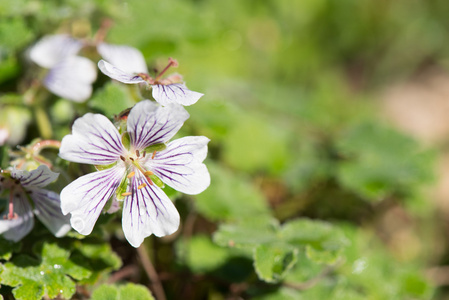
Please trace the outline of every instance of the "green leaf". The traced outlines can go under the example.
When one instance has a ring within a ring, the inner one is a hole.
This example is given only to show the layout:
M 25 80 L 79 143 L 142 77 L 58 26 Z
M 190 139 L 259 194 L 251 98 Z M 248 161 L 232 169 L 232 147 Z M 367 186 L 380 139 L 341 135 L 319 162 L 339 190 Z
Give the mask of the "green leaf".
M 268 206 L 264 196 L 261 193 L 248 178 L 235 172 L 228 171 L 221 166 L 208 161 L 207 166 L 211 176 L 212 186 L 200 194 L 196 196 L 196 206 L 199 212 L 209 219 L 214 220 L 236 220 L 256 215 L 262 215 L 269 216 Z
M 429 153 L 422 152 L 414 141 L 389 128 L 385 128 L 375 124 L 366 122 L 351 129 L 342 136 L 337 145 L 340 154 L 345 159 L 338 164 L 338 179 L 342 185 L 371 201 L 378 201 L 389 195 L 396 193 L 412 194 L 414 186 L 421 186 L 423 182 L 428 182 L 432 177 L 431 169 L 432 157 Z
M 89 107 L 95 110 L 97 110 L 103 113 L 107 116 L 111 117 L 134 105 L 135 104 L 131 98 L 127 90 L 127 87 L 113 82 L 109 82 L 100 90 L 95 93 L 92 98 L 88 103 Z
M 341 257 L 343 249 L 348 246 L 348 241 L 340 230 L 336 227 L 326 222 L 307 219 L 297 219 L 286 223 L 280 227 L 275 219 L 261 218 L 248 218 L 235 224 L 225 224 L 221 225 L 214 235 L 214 240 L 218 245 L 252 250 L 254 254 L 255 266 L 260 279 L 270 282 L 277 282 L 290 270 L 297 260 L 299 254 L 305 252 L 306 258 L 314 263 L 325 264 L 333 264 Z
M 66 298 L 70 298 L 75 292 L 75 284 L 71 278 L 79 280 L 88 277 L 91 272 L 87 269 L 80 266 L 75 263 L 69 258 L 70 254 L 68 250 L 61 248 L 56 244 L 49 244 L 45 243 L 35 247 L 35 251 L 40 259 L 36 259 L 25 255 L 20 255 L 14 258 L 9 262 L 0 267 L 1 272 L 2 284 L 8 285 L 14 287 L 13 292 L 16 299 L 40 299 L 45 295 L 51 298 L 61 295 Z
M 114 252 L 109 244 L 103 243 L 97 243 L 87 240 L 77 241 L 75 247 L 76 251 L 74 251 L 72 256 L 72 260 L 91 271 L 90 276 L 83 278 L 82 282 L 89 283 L 94 283 L 98 278 L 101 274 L 115 270 L 119 269 L 122 265 L 122 262 L 119 256 Z
M 228 134 L 224 142 L 224 157 L 225 161 L 235 168 L 242 171 L 254 173 L 254 172 L 267 171 L 271 173 L 277 174 L 284 170 L 287 165 L 290 154 L 286 146 L 287 142 L 287 136 L 285 132 L 271 125 L 264 120 L 256 118 L 252 118 L 246 117 L 236 122 Z
M 195 273 L 203 273 L 211 271 L 225 264 L 227 259 L 231 256 L 229 249 L 217 246 L 209 237 L 202 235 L 196 235 L 189 239 L 177 244 L 178 254 L 185 259 L 184 260 L 191 270 Z
M 9 260 L 11 257 L 13 252 L 17 252 L 20 248 L 21 247 L 21 243 L 15 243 L 11 241 L 0 238 L 0 260 Z
M 291 269 L 295 264 L 297 260 L 298 249 L 290 249 L 282 245 L 280 246 L 271 245 L 269 246 L 265 245 L 261 245 L 256 247 L 254 253 L 254 264 L 256 272 L 259 278 L 267 282 L 274 283 L 279 282 L 283 278 L 287 271 Z
M 111 299 L 118 300 L 155 300 L 150 291 L 145 287 L 146 286 L 129 283 L 125 285 L 101 285 L 92 293 L 91 300 L 107 300 Z

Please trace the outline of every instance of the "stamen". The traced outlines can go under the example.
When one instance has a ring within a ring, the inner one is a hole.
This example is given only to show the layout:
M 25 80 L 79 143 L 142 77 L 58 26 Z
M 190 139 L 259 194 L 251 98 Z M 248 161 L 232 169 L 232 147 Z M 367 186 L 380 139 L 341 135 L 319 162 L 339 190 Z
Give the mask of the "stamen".
M 155 174 L 151 171 L 148 171 L 144 172 L 145 177 L 146 176 L 149 176 Z
M 142 184 L 138 186 L 138 188 L 139 190 L 146 187 L 148 185 L 146 183 L 142 183 Z
M 127 176 L 127 178 L 131 178 L 135 176 L 135 172 L 134 171 L 130 172 Z
M 179 64 L 178 63 L 176 60 L 170 57 L 168 65 L 158 74 L 155 80 L 155 82 L 158 82 L 162 75 L 171 67 L 178 67 Z
M 124 156 L 120 156 L 120 158 L 122 161 L 126 161 L 125 157 Z
M 14 196 L 13 195 L 12 190 L 10 191 L 9 204 L 9 210 L 8 217 L 6 217 L 10 220 L 12 220 L 14 217 L 13 204 L 13 200 Z
M 128 158 L 132 161 L 133 161 L 135 160 L 131 157 Z
M 150 159 L 154 159 L 157 151 L 154 151 L 152 155 L 152 158 Z
M 140 153 L 139 150 L 136 150 L 136 156 L 139 157 L 140 157 Z
M 125 196 L 129 196 L 133 193 L 129 192 L 125 192 L 125 193 L 120 194 L 125 197 Z
M 143 157 L 144 159 L 146 155 L 146 151 L 143 151 Z

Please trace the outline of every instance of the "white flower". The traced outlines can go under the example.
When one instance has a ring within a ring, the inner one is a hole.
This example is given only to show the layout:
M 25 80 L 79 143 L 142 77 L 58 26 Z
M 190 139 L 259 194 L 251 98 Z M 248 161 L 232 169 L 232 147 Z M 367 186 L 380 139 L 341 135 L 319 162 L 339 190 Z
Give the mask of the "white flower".
M 0 216 L 0 233 L 6 239 L 16 242 L 20 240 L 30 232 L 34 225 L 33 212 L 38 218 L 56 237 L 60 237 L 64 235 L 70 230 L 69 219 L 62 214 L 60 206 L 60 199 L 58 194 L 43 188 L 56 179 L 59 174 L 52 172 L 46 165 L 41 165 L 36 169 L 29 172 L 22 170 L 13 169 L 10 173 L 4 172 L 0 175 L 0 192 L 9 194 L 9 205 Z M 31 199 L 34 205 L 34 210 L 28 201 Z
M 152 94 L 155 100 L 164 106 L 175 103 L 187 106 L 195 104 L 204 94 L 189 90 L 182 81 L 182 77 L 176 74 L 166 78 L 161 78 L 167 69 L 172 66 L 177 66 L 177 62 L 171 58 L 167 67 L 154 79 L 148 75 L 148 71 L 142 54 L 136 49 L 125 46 L 116 46 L 103 44 L 98 47 L 99 52 L 105 60 L 100 60 L 98 64 L 99 69 L 106 75 L 121 82 L 129 84 L 146 83 L 152 87 Z
M 92 90 L 92 84 L 95 80 L 97 76 L 96 68 L 94 63 L 85 57 L 77 56 L 77 54 L 84 45 L 81 41 L 64 34 L 52 35 L 44 37 L 33 46 L 30 51 L 30 59 L 43 68 L 50 69 L 43 83 L 51 92 L 61 97 L 77 102 L 83 102 L 91 96 Z
M 178 229 L 180 218 L 176 208 L 160 187 L 162 182 L 181 192 L 188 194 L 198 194 L 210 185 L 210 176 L 206 166 L 202 163 L 206 156 L 208 139 L 202 136 L 186 137 L 167 143 L 175 135 L 189 115 L 181 105 L 172 105 L 161 107 L 153 102 L 146 100 L 140 102 L 132 108 L 127 119 L 126 132 L 121 135 L 115 126 L 103 115 L 89 113 L 75 121 L 71 135 L 63 138 L 59 155 L 64 159 L 75 162 L 96 165 L 99 171 L 80 177 L 63 189 L 61 193 L 61 207 L 64 214 L 71 213 L 71 226 L 83 235 L 90 234 L 99 215 L 109 199 L 123 200 L 122 217 L 122 226 L 126 238 L 132 246 L 137 247 L 143 242 L 144 238 L 150 235 L 163 236 L 171 234 Z

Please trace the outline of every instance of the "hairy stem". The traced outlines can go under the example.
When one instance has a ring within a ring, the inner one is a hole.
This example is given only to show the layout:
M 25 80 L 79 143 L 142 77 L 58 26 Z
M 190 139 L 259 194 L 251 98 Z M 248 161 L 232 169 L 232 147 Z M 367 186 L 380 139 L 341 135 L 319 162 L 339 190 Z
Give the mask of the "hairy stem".
M 146 273 L 150 280 L 152 288 L 152 290 L 155 294 L 155 298 L 159 300 L 166 300 L 165 293 L 162 286 L 161 282 L 155 269 L 150 259 L 144 243 L 142 243 L 142 244 L 137 250 L 140 260 Z

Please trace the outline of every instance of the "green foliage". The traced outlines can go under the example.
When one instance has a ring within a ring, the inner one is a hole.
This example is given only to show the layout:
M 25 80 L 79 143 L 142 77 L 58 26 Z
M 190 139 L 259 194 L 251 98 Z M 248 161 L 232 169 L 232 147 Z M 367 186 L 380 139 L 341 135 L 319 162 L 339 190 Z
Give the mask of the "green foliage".
M 110 299 L 123 300 L 127 299 L 132 300 L 154 300 L 155 298 L 153 297 L 148 289 L 141 285 L 129 283 L 125 285 L 102 285 L 97 288 L 92 294 L 91 300 L 106 300 Z
M 306 219 L 299 219 L 285 223 L 281 226 L 274 220 L 266 218 L 261 218 L 257 219 L 248 219 L 243 221 L 239 224 L 229 224 L 221 225 L 219 229 L 214 235 L 214 241 L 218 244 L 223 246 L 243 248 L 252 250 L 256 271 L 260 279 L 269 282 L 276 282 L 282 279 L 286 272 L 292 268 L 297 261 L 298 252 L 305 253 L 307 259 L 316 263 L 333 264 L 341 257 L 342 251 L 347 245 L 348 241 L 339 229 L 325 222 Z
M 242 176 L 225 169 L 221 166 L 210 162 L 208 166 L 211 177 L 212 184 L 216 188 L 209 189 L 196 196 L 196 206 L 199 212 L 211 220 L 229 220 L 240 219 L 255 215 L 268 215 L 269 211 L 264 197 L 245 176 Z
M 95 93 L 92 98 L 89 102 L 89 106 L 93 109 L 98 111 L 106 115 L 111 117 L 118 114 L 124 110 L 134 105 L 134 102 L 130 99 L 128 91 L 126 86 L 121 85 L 111 82 L 106 84 L 103 88 Z
M 414 141 L 390 129 L 369 123 L 365 123 L 352 128 L 343 134 L 338 141 L 337 148 L 343 159 L 338 168 L 338 177 L 342 185 L 371 201 L 379 201 L 395 193 L 412 194 L 411 190 L 420 183 L 427 182 L 432 176 L 428 168 L 432 161 L 431 153 L 420 152 L 418 147 Z
M 4 260 L 8 261 L 12 256 L 13 252 L 17 252 L 20 250 L 21 244 L 19 243 L 15 243 L 7 240 L 1 239 L 0 240 L 0 260 Z
M 66 298 L 70 298 L 75 293 L 75 283 L 71 278 L 78 280 L 86 278 L 90 275 L 90 271 L 71 260 L 69 251 L 60 247 L 56 244 L 47 244 L 45 243 L 35 248 L 36 259 L 27 255 L 19 255 L 8 262 L 1 266 L 1 276 L 3 284 L 15 287 L 12 292 L 17 299 L 40 299 L 45 295 L 51 298 L 56 298 L 59 294 Z

